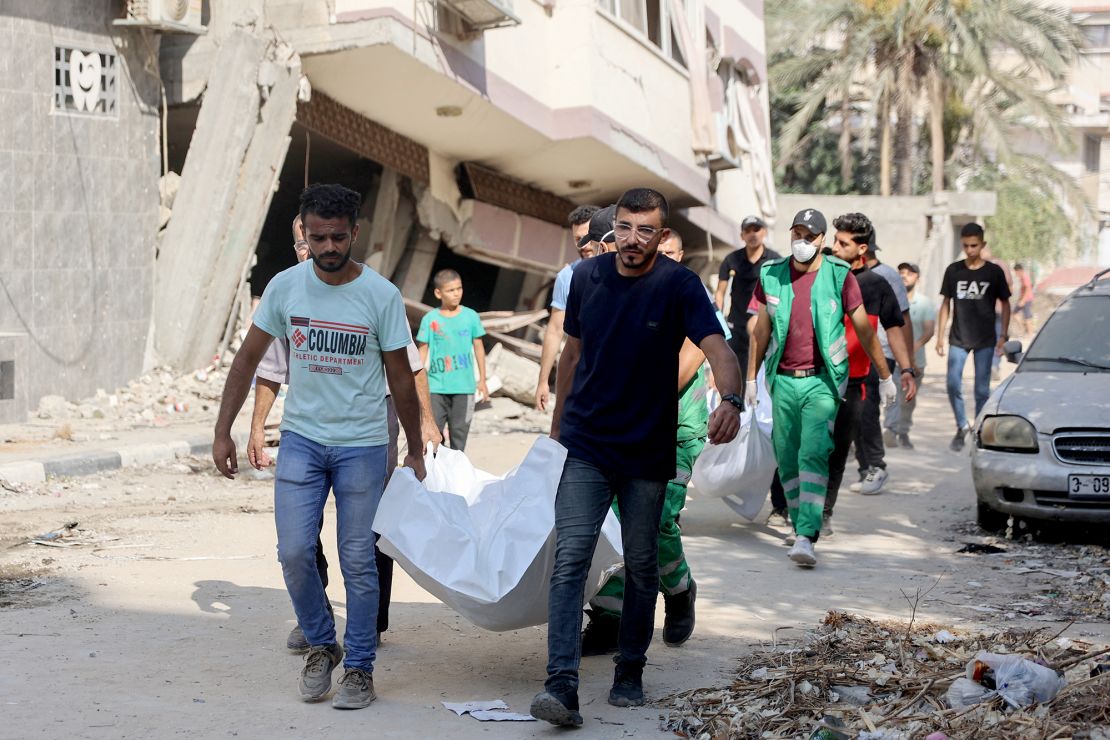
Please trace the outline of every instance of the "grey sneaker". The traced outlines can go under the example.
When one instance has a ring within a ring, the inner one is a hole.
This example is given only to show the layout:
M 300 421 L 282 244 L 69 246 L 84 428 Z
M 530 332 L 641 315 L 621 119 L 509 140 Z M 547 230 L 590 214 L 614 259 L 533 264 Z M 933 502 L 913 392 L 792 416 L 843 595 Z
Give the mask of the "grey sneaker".
M 788 554 L 789 558 L 801 567 L 813 567 L 817 562 L 812 543 L 808 537 L 803 536 L 799 536 Z
M 875 467 L 870 470 L 863 481 L 859 492 L 863 495 L 876 495 L 880 493 L 888 477 L 888 472 L 884 469 Z
M 861 491 L 862 487 L 867 475 L 871 472 L 869 470 L 862 474 L 859 481 L 852 483 L 849 487 L 849 491 L 857 493 Z
M 789 531 L 784 537 L 783 541 L 783 545 L 787 546 L 791 546 L 795 543 L 797 536 L 793 531 Z
M 302 670 L 299 682 L 299 690 L 302 700 L 309 702 L 321 700 L 331 688 L 331 675 L 333 670 L 341 661 L 344 653 L 342 648 L 337 644 L 325 646 L 311 646 L 305 658 L 305 666 Z
M 913 450 L 914 446 L 911 441 L 908 433 L 900 433 L 897 435 L 899 446 L 906 449 Z
M 294 654 L 302 654 L 308 651 L 309 645 L 299 624 L 297 624 L 290 632 L 287 638 L 286 648 Z
M 358 668 L 348 668 L 337 683 L 337 689 L 332 702 L 334 708 L 341 709 L 363 709 L 376 699 L 372 673 Z
M 822 527 L 819 533 L 824 537 L 831 537 L 834 533 L 831 522 L 832 514 L 824 514 L 822 521 Z
M 892 431 L 888 429 L 883 431 L 883 437 L 884 445 L 888 448 L 895 448 L 900 446 L 898 436 Z

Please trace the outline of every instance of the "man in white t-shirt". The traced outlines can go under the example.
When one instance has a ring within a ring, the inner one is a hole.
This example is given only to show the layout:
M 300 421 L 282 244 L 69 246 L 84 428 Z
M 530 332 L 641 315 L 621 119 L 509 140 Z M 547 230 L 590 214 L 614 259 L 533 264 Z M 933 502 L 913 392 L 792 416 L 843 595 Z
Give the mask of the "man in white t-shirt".
M 248 449 L 248 460 L 253 467 L 260 470 L 273 464 L 265 446 L 265 423 L 282 384 L 289 385 L 289 341 L 283 337 L 278 337 L 271 343 L 256 370 L 254 405 Z M 424 443 L 440 444 L 443 440 L 431 413 L 430 392 L 426 372 L 415 344 L 411 342 L 406 349 L 420 399 L 422 439 Z M 382 632 L 388 631 L 392 578 L 394 561 L 375 545 L 375 559 L 377 567 L 380 598 L 376 625 L 379 642 Z M 386 393 L 388 433 L 387 464 L 390 475 L 398 462 L 399 423 L 387 382 Z M 293 222 L 294 248 L 298 264 L 308 259 L 309 251 L 299 214 Z M 309 646 L 299 623 L 290 632 L 286 640 L 286 648 L 296 654 L 307 653 Z M 321 540 L 317 538 L 316 563 L 325 589 L 328 585 L 327 562 Z M 322 530 L 323 518 L 319 523 Z
M 297 618 L 310 646 L 299 681 L 299 694 L 304 701 L 319 701 L 331 691 L 331 673 L 341 660 L 345 669 L 332 702 L 337 709 L 358 709 L 374 701 L 373 670 L 377 644 L 376 623 L 379 599 L 372 524 L 388 473 L 387 456 L 388 429 L 385 394 L 387 377 L 409 449 L 404 462 L 421 481 L 425 476 L 418 396 L 406 349 L 412 342 L 400 292 L 387 279 L 349 258 L 357 233 L 361 195 L 339 185 L 312 185 L 302 193 L 300 211 L 312 259 L 280 273 L 271 280 L 254 315 L 254 321 L 228 373 L 214 434 L 213 457 L 219 471 L 230 479 L 238 472 L 236 449 L 229 431 L 247 396 L 258 364 L 275 336 L 289 339 L 289 391 L 283 414 L 281 448 L 275 475 L 275 511 L 278 557 Z M 334 621 L 316 564 L 316 542 L 329 488 L 335 496 L 339 558 L 345 582 L 347 619 L 343 648 L 337 642 Z

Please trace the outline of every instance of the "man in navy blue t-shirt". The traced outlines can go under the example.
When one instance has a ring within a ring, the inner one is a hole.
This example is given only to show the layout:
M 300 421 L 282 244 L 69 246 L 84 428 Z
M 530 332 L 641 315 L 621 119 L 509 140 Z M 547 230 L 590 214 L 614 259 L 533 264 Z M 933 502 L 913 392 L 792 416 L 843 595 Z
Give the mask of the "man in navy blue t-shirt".
M 578 701 L 579 640 L 586 579 L 602 523 L 615 495 L 620 509 L 626 580 L 614 680 L 608 703 L 618 706 L 643 705 L 642 672 L 653 631 L 658 577 L 658 530 L 667 482 L 674 474 L 676 462 L 674 439 L 678 413 L 678 355 L 687 336 L 706 354 L 724 402 L 709 416 L 709 441 L 715 445 L 731 441 L 739 429 L 741 377 L 736 357 L 725 341 L 719 320 L 697 275 L 674 261 L 656 258 L 658 246 L 667 236 L 668 201 L 654 189 L 638 188 L 627 191 L 618 202 L 614 229 L 618 251 L 582 262 L 574 269 L 564 320 L 567 342 L 558 364 L 556 400 L 551 435 L 569 450 L 556 498 L 556 554 L 550 590 L 548 637 L 548 676 L 544 689 L 532 702 L 531 715 L 558 725 L 581 725 Z

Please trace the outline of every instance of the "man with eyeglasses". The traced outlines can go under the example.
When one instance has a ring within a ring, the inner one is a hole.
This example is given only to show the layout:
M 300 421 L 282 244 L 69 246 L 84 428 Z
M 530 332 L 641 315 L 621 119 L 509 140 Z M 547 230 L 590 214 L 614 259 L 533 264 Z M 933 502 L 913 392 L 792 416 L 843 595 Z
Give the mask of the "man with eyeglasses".
M 593 217 L 602 209 L 594 205 L 583 205 L 575 208 L 568 216 L 572 238 L 578 253 L 579 259 L 565 266 L 557 273 L 552 291 L 550 314 L 544 335 L 541 354 L 540 370 L 535 393 L 535 409 L 541 411 L 546 411 L 549 401 L 549 380 L 559 348 L 563 338 L 563 325 L 566 300 L 574 267 L 583 260 L 592 257 L 597 251 L 592 240 L 579 244 L 589 233 Z
M 676 434 L 676 465 L 674 476 L 667 484 L 659 530 L 658 558 L 660 571 L 659 588 L 664 598 L 663 640 L 666 645 L 676 647 L 686 642 L 692 634 L 695 623 L 695 606 L 697 587 L 686 559 L 678 520 L 686 502 L 686 494 L 693 467 L 705 444 L 708 424 L 707 379 L 704 368 L 705 354 L 691 341 L 686 338 L 679 353 L 678 402 L 678 424 Z M 623 572 L 617 572 L 609 578 L 589 604 L 587 624 L 582 634 L 581 655 L 588 656 L 611 653 L 617 650 L 625 581 Z M 684 257 L 683 240 L 677 232 L 670 232 L 669 236 L 659 242 L 658 254 L 681 264 Z M 730 336 L 723 316 L 719 310 L 714 313 L 725 332 L 726 342 Z M 614 512 L 619 516 L 619 504 L 613 503 Z M 712 297 L 706 289 L 706 298 L 711 301 Z
M 821 253 L 827 229 L 825 216 L 816 209 L 805 209 L 797 213 L 791 224 L 791 258 L 764 263 L 753 298 L 760 305 L 753 332 L 754 346 L 747 370 L 746 401 L 753 406 L 757 397 L 756 381 L 759 364 L 766 359 L 766 380 L 773 404 L 773 444 L 796 538 L 788 556 L 801 567 L 812 567 L 817 563 L 813 545 L 819 538 L 829 477 L 829 459 L 834 447 L 832 430 L 838 409 L 847 389 L 849 361 L 845 322 L 847 316 L 880 374 L 880 395 L 889 404 L 896 398 L 896 388 L 866 312 L 858 283 L 846 262 Z
M 625 583 L 614 678 L 608 701 L 615 706 L 640 706 L 645 702 L 641 676 L 652 637 L 658 580 L 658 532 L 667 484 L 676 470 L 675 435 L 678 419 L 679 352 L 687 337 L 706 355 L 724 401 L 709 417 L 707 435 L 711 444 L 731 441 L 739 430 L 740 370 L 698 275 L 674 261 L 658 258 L 658 246 L 670 233 L 666 226 L 669 207 L 663 195 L 649 188 L 634 188 L 618 201 L 614 226 L 617 251 L 582 263 L 573 273 L 564 326 L 568 338 L 558 366 L 556 405 L 550 434 L 568 450 L 555 504 L 556 551 L 549 596 L 548 659 L 546 687 L 531 703 L 531 716 L 562 726 L 581 725 L 578 698 L 579 639 L 586 578 L 602 524 L 615 495 L 620 509 L 625 568 Z
M 728 254 L 721 263 L 715 297 L 717 308 L 724 310 L 726 293 L 730 293 L 731 301 L 728 316 L 728 325 L 732 332 L 730 344 L 736 355 L 742 371 L 746 371 L 750 344 L 750 339 L 747 327 L 748 316 L 747 309 L 758 280 L 761 266 L 768 261 L 781 258 L 780 254 L 764 244 L 768 231 L 763 219 L 752 214 L 743 219 L 741 226 L 741 237 L 745 246 Z

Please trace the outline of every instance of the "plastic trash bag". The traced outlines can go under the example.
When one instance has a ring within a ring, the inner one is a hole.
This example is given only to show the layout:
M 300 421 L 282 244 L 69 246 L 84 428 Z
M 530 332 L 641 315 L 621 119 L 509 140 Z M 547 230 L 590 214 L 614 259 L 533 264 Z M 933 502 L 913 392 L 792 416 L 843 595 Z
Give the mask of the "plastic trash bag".
M 966 677 L 960 677 L 953 682 L 946 693 L 946 700 L 951 709 L 962 709 L 978 703 L 994 695 L 993 691 Z
M 967 676 L 955 680 L 945 696 L 951 708 L 963 708 L 999 696 L 1011 707 L 1017 708 L 1051 701 L 1066 684 L 1066 680 L 1054 670 L 1017 655 L 1003 655 L 980 651 L 967 665 Z M 975 680 L 977 664 L 984 664 L 989 670 L 988 677 L 995 684 L 993 689 Z
M 475 468 L 464 453 L 440 446 L 438 454 L 425 457 L 427 476 L 422 484 L 408 468 L 399 468 L 392 477 L 379 505 L 373 528 L 380 535 L 379 548 L 395 560 L 419 585 L 479 627 L 495 631 L 513 630 L 547 622 L 549 588 L 555 553 L 554 502 L 567 450 L 549 437 L 539 437 L 519 466 L 500 478 Z M 587 581 L 585 600 L 594 597 L 609 573 L 623 563 L 619 522 L 610 510 L 605 521 Z
M 752 520 L 756 518 L 767 497 L 777 464 L 771 439 L 771 404 L 761 372 L 758 377 L 759 401 L 755 409 L 746 409 L 741 416 L 741 428 L 734 441 L 721 445 L 707 444 L 695 463 L 690 482 L 696 491 L 707 496 L 722 498 L 727 505 L 743 517 Z
M 1051 701 L 1066 684 L 1066 680 L 1054 670 L 1017 655 L 1002 655 L 981 651 L 968 666 L 968 677 L 972 677 L 976 661 L 986 664 L 994 671 L 995 691 L 1009 705 L 1016 708 Z

